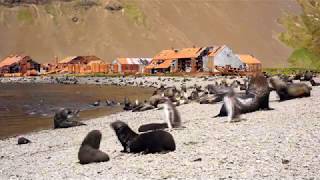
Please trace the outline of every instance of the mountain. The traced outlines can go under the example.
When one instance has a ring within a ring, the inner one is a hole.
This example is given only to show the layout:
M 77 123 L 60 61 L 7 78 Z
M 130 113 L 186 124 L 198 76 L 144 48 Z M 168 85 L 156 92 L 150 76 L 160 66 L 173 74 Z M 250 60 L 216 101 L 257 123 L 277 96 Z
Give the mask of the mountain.
M 197 46 L 220 45 L 226 44 L 237 53 L 247 53 L 255 56 L 262 61 L 264 67 L 281 67 L 286 66 L 291 50 L 279 41 L 277 35 L 283 30 L 276 20 L 286 11 L 299 13 L 300 10 L 295 0 L 160 0 L 76 0 L 64 2 L 56 1 L 37 4 L 17 4 L 12 7 L 0 6 L 0 58 L 12 54 L 21 53 L 30 55 L 39 62 L 51 62 L 56 56 L 60 59 L 66 56 L 77 55 L 96 55 L 109 62 L 116 57 L 152 57 L 162 49 L 179 48 Z M 121 8 L 115 10 L 107 8 L 116 4 Z

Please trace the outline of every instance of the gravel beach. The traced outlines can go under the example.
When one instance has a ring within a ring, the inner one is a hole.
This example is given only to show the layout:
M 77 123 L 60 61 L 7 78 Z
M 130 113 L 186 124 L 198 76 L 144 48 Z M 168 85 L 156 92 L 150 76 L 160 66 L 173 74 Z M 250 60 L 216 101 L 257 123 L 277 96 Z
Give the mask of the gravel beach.
M 279 102 L 275 92 L 271 92 L 270 105 L 275 110 L 267 111 L 260 111 L 242 115 L 243 120 L 236 123 L 228 123 L 226 117 L 212 118 L 220 111 L 221 103 L 211 105 L 192 103 L 177 107 L 181 115 L 184 128 L 169 131 L 174 137 L 177 147 L 176 151 L 164 154 L 131 154 L 121 153 L 122 147 L 115 134 L 109 125 L 116 120 L 121 120 L 128 123 L 136 132 L 140 125 L 152 122 L 164 122 L 164 114 L 162 110 L 151 110 L 143 112 L 123 112 L 104 117 L 86 121 L 87 126 L 76 127 L 67 129 L 45 130 L 24 135 L 33 142 L 25 145 L 17 145 L 17 137 L 6 139 L 0 141 L 0 179 L 187 179 L 299 179 L 320 179 L 320 87 L 313 87 L 311 97 Z M 81 142 L 88 132 L 96 129 L 102 131 L 102 138 L 100 149 L 110 156 L 110 162 L 79 165 L 77 155 Z M 213 82 L 209 81 L 204 81 L 200 78 L 194 78 L 186 84 L 191 86 L 196 82 L 202 85 Z M 149 77 L 142 80 L 156 81 L 157 77 Z M 167 85 L 174 84 L 174 80 L 163 82 Z

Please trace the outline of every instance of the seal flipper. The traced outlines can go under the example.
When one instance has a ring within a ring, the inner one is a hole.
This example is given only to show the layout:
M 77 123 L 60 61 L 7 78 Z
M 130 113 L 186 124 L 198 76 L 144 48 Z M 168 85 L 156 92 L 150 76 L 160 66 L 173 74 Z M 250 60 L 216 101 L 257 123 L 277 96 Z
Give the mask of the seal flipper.
M 139 132 L 143 132 L 157 130 L 164 129 L 168 128 L 168 127 L 167 123 L 151 123 L 149 124 L 145 124 L 140 126 L 138 129 Z
M 227 116 L 227 112 L 226 109 L 225 104 L 223 104 L 220 110 L 219 114 L 218 114 L 212 118 L 222 117 Z

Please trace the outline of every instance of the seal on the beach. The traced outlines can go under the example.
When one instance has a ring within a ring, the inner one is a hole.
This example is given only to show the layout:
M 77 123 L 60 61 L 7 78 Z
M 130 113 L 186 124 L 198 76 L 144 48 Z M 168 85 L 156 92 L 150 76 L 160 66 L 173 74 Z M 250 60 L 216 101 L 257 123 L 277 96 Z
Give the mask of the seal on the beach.
M 138 129 L 139 132 L 144 132 L 154 130 L 164 129 L 167 128 L 171 129 L 173 128 L 177 128 L 181 127 L 181 119 L 180 114 L 173 103 L 171 101 L 169 98 L 165 98 L 166 100 L 166 101 L 163 105 L 164 109 L 165 119 L 166 123 L 153 123 L 141 125 Z
M 19 145 L 31 143 L 32 142 L 28 139 L 24 137 L 19 137 L 18 139 L 18 143 L 17 144 Z
M 123 102 L 124 105 L 123 110 L 128 111 L 132 110 L 132 105 L 128 97 L 125 97 L 124 100 L 124 104 Z
M 290 100 L 291 99 L 305 97 L 309 97 L 311 93 L 312 88 L 303 83 L 287 83 L 277 77 L 274 77 L 270 79 L 270 82 L 273 87 L 276 91 L 276 92 L 280 99 L 280 101 Z
M 174 151 L 176 148 L 175 142 L 172 135 L 169 133 L 165 131 L 160 130 L 147 132 L 146 133 L 138 134 L 133 131 L 127 124 L 121 121 L 116 121 L 110 124 L 111 127 L 115 132 L 118 138 L 124 149 L 123 152 L 134 153 L 138 153 L 142 152 L 146 154 L 149 153 L 166 152 L 170 151 Z
M 306 81 L 311 81 L 309 80 L 313 79 L 313 73 L 311 71 L 307 71 L 304 73 L 304 77 L 303 80 Z
M 191 95 L 187 98 L 192 101 L 196 101 L 199 100 L 200 96 L 199 98 L 199 92 L 197 90 L 193 90 L 191 93 Z
M 86 164 L 96 162 L 102 162 L 109 161 L 109 156 L 105 153 L 99 150 L 101 138 L 102 136 L 101 132 L 98 130 L 92 130 L 94 131 L 90 131 L 84 139 L 80 147 L 78 154 L 78 158 L 80 162 L 80 164 Z
M 78 116 L 79 111 L 72 111 L 71 109 L 65 108 L 61 108 L 55 113 L 54 120 L 54 129 L 59 128 L 67 128 L 76 126 L 87 125 L 83 123 L 78 121 L 74 120 L 75 117 L 79 117 Z
M 312 86 L 320 86 L 320 83 L 316 82 L 314 81 L 316 80 L 311 79 L 310 82 Z
M 164 100 L 162 96 L 158 94 L 154 95 L 149 98 L 149 104 L 155 107 L 159 106 L 157 105 L 164 102 Z
M 235 93 L 231 87 L 224 97 L 224 101 L 219 113 L 219 114 L 214 117 L 229 116 L 229 122 L 233 119 L 237 119 L 238 116 L 245 113 L 252 112 L 262 109 L 265 110 L 272 110 L 269 106 L 269 98 L 270 92 L 267 80 L 262 74 L 258 74 L 251 78 L 246 94 L 240 93 Z

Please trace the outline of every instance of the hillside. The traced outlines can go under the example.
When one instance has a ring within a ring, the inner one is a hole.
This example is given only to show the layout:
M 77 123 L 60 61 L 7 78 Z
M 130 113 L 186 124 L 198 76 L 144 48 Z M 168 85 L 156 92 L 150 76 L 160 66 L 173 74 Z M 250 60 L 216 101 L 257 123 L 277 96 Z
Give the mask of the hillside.
M 189 46 L 201 46 L 227 44 L 237 52 L 242 53 L 250 53 L 262 60 L 264 66 L 272 67 L 285 66 L 291 50 L 285 47 L 277 38 L 278 33 L 282 30 L 277 21 L 283 11 L 300 11 L 294 0 L 201 0 L 194 1 L 184 0 L 119 0 L 124 9 L 119 11 L 112 11 L 105 9 L 106 2 L 99 2 L 90 7 L 86 5 L 97 1 L 81 0 L 76 0 L 69 2 L 55 2 L 38 5 L 29 5 L 10 7 L 0 6 L 0 37 L 1 41 L 0 50 L 0 58 L 15 52 L 28 54 L 41 62 L 50 62 L 55 55 L 60 58 L 71 55 L 83 55 L 94 54 L 108 61 L 119 56 L 142 57 L 149 57 L 163 49 L 174 47 L 179 48 Z

